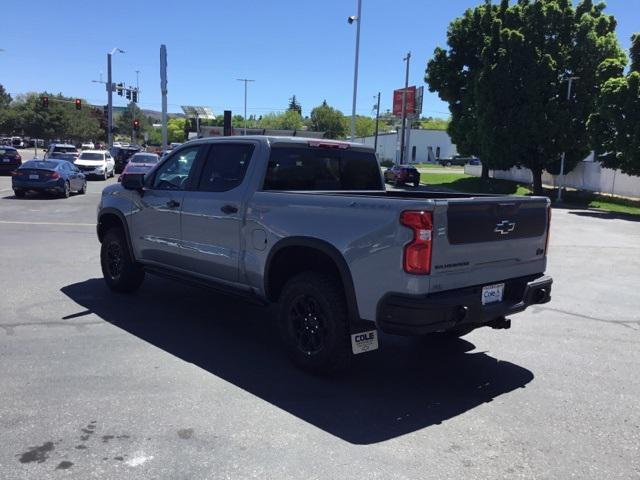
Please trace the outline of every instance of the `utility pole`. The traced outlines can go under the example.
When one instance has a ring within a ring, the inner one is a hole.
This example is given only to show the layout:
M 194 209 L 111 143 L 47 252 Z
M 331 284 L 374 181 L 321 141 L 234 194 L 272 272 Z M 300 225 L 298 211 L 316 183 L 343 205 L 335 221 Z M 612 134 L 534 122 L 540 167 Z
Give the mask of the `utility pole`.
M 356 130 L 355 126 L 356 118 L 356 108 L 357 90 L 358 76 L 359 54 L 360 33 L 361 21 L 361 0 L 357 0 L 357 15 L 348 17 L 348 23 L 352 25 L 353 21 L 357 22 L 356 29 L 355 59 L 354 66 L 354 73 L 353 96 L 352 105 L 351 128 L 351 141 L 354 141 Z
M 108 94 L 108 109 L 107 130 L 108 148 L 110 149 L 113 145 L 113 114 L 112 110 L 113 104 L 112 95 L 113 91 L 112 72 L 112 56 L 116 53 L 125 53 L 125 51 L 119 48 L 115 48 L 107 54 L 107 84 L 106 86 Z
M 136 69 L 136 93 L 137 99 L 139 102 L 139 75 L 140 71 Z M 137 144 L 136 131 L 132 124 L 132 142 L 135 146 L 136 142 Z M 136 117 L 137 104 L 136 103 L 132 101 L 133 105 L 132 107 L 133 111 L 132 118 L 133 116 L 133 120 L 135 123 Z
M 562 191 L 564 187 L 564 168 L 566 152 L 564 150 L 561 155 L 561 159 L 560 172 L 558 186 L 557 198 L 557 202 L 562 202 Z M 576 76 L 571 76 L 566 79 L 568 81 L 567 90 L 567 102 L 569 102 L 571 97 L 572 82 L 580 78 Z
M 247 134 L 247 86 L 248 82 L 254 82 L 255 80 L 248 79 L 244 78 L 245 79 L 237 79 L 237 81 L 241 81 L 244 82 L 244 131 L 243 135 L 246 136 Z
M 405 85 L 403 92 L 402 103 L 402 123 L 401 136 L 400 159 L 401 166 L 404 162 L 405 139 L 406 119 L 407 96 L 408 90 L 409 68 L 410 64 L 411 52 L 408 52 L 406 57 L 402 60 L 406 62 Z
M 376 119 L 375 128 L 374 147 L 374 152 L 377 153 L 378 134 L 379 130 L 379 120 L 380 98 L 380 92 L 378 92 L 377 97 L 377 104 L 375 108 L 376 110 Z
M 161 84 L 162 106 L 162 148 L 163 152 L 167 150 L 168 145 L 167 118 L 167 54 L 166 45 L 162 44 L 160 48 L 160 70 Z

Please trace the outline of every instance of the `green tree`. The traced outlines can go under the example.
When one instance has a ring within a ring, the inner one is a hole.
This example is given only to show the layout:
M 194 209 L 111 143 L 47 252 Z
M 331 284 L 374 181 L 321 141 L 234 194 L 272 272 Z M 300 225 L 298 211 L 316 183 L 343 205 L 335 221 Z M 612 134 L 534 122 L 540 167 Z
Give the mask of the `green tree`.
M 429 117 L 425 117 L 427 118 L 420 119 L 420 126 L 422 129 L 435 130 L 440 130 L 444 131 L 447 130 L 451 120 L 446 119 Z
M 640 34 L 635 34 L 632 38 L 632 45 L 630 50 L 631 64 L 631 69 L 626 77 L 622 76 L 622 67 L 618 65 L 619 77 L 607 79 L 602 87 L 596 112 L 589 117 L 588 128 L 592 138 L 595 152 L 599 159 L 606 167 L 618 169 L 627 174 L 640 176 Z
M 118 134 L 128 138 L 132 133 L 134 118 L 139 120 L 139 129 L 137 133 L 138 138 L 142 138 L 145 132 L 149 132 L 152 127 L 152 120 L 145 116 L 136 103 L 130 102 L 120 115 L 115 118 L 114 124 L 117 129 Z
M 167 128 L 168 142 L 182 142 L 186 141 L 185 130 L 185 124 L 187 120 L 184 118 L 170 118 L 167 123 Z
M 329 106 L 325 99 L 322 104 L 316 107 L 311 111 L 310 120 L 311 130 L 316 131 L 325 132 L 325 138 L 344 138 L 347 130 L 343 120 L 344 116 L 340 111 Z
M 606 76 L 614 73 L 602 65 L 625 61 L 615 35 L 616 19 L 603 13 L 604 4 L 593 5 L 592 0 L 582 0 L 574 7 L 570 0 L 521 0 L 512 5 L 506 0 L 495 6 L 488 0 L 484 4 L 468 11 L 450 24 L 448 35 L 449 50 L 437 49 L 427 68 L 426 78 L 432 91 L 437 91 L 441 98 L 449 103 L 452 116 L 448 130 L 461 153 L 480 155 L 485 167 L 505 169 L 518 164 L 527 167 L 533 172 L 534 192 L 542 193 L 541 177 L 543 170 L 558 172 L 562 152 L 566 152 L 565 171 L 569 171 L 588 154 L 590 140 L 586 127 L 587 120 L 596 107 L 599 86 Z M 571 99 L 566 99 L 567 84 L 564 78 L 580 77 L 574 84 Z
M 289 101 L 288 110 L 297 112 L 301 117 L 302 114 L 302 108 L 301 104 L 297 101 L 295 93 L 290 99 Z
M 12 100 L 12 98 L 10 94 L 5 90 L 4 86 L 0 84 L 0 109 L 8 108 Z

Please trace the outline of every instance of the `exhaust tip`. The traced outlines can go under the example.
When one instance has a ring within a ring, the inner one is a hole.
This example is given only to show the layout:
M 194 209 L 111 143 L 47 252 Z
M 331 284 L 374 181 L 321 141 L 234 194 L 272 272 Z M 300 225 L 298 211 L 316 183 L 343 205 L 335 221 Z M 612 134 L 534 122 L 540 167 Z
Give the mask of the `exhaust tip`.
M 538 303 L 543 303 L 547 300 L 548 294 L 547 289 L 543 288 L 540 289 L 536 291 L 535 302 Z
M 462 305 L 457 307 L 454 314 L 454 317 L 456 322 L 460 322 L 464 320 L 466 318 L 468 311 L 468 307 Z

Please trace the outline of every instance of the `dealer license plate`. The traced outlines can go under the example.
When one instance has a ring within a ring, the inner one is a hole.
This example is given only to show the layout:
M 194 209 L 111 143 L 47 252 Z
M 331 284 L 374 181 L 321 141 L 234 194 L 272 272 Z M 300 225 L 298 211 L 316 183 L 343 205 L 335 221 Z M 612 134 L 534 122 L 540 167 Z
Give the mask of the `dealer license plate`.
M 39 175 L 35 174 L 30 174 L 29 177 L 29 179 L 39 179 Z
M 492 303 L 501 302 L 503 299 L 504 287 L 504 283 L 492 285 L 482 287 L 482 304 L 485 305 Z

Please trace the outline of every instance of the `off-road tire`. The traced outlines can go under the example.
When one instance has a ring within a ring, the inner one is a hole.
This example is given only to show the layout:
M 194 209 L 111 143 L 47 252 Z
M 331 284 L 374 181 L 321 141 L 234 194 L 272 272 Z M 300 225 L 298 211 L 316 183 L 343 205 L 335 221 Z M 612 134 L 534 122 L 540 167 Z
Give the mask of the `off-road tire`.
M 331 374 L 347 368 L 352 358 L 349 324 L 345 297 L 334 278 L 325 274 L 309 271 L 296 275 L 287 282 L 280 296 L 278 318 L 281 335 L 287 352 L 293 363 L 302 369 L 315 374 Z
M 121 228 L 112 228 L 107 231 L 102 242 L 100 254 L 101 266 L 104 279 L 111 290 L 122 293 L 130 293 L 136 291 L 144 281 L 145 273 L 141 265 L 134 261 L 129 248 L 128 243 Z

